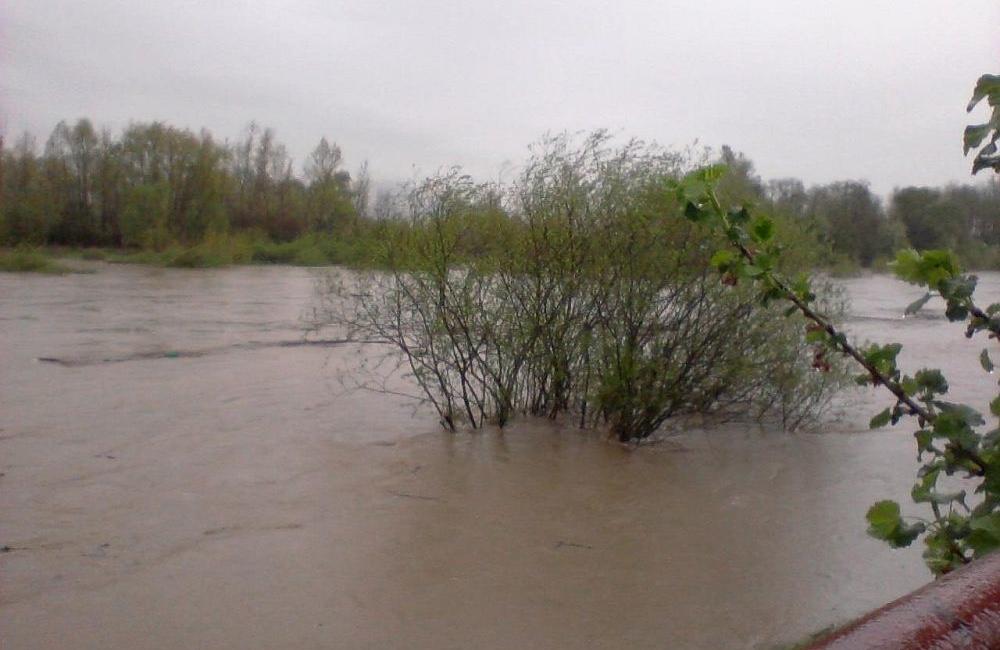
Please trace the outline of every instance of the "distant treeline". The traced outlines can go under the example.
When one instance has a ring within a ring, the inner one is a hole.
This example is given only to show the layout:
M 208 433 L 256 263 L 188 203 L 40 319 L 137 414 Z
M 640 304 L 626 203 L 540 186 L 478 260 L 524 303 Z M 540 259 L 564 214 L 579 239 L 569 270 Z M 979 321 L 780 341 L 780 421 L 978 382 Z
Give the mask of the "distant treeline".
M 173 243 L 194 244 L 209 235 L 254 230 L 275 241 L 289 241 L 310 232 L 332 232 L 349 224 L 366 209 L 368 179 L 364 166 L 355 180 L 342 167 L 341 149 L 322 138 L 298 174 L 285 147 L 276 140 L 273 130 L 251 125 L 237 142 L 218 143 L 208 131 L 194 132 L 160 123 L 134 123 L 117 136 L 107 130 L 97 131 L 89 120 L 83 118 L 74 124 L 58 123 L 40 152 L 33 136 L 25 134 L 11 144 L 0 141 L 0 243 L 127 247 L 159 250 Z
M 891 258 L 896 250 L 906 247 L 921 249 L 950 248 L 958 253 L 966 265 L 972 268 L 1000 268 L 1000 183 L 995 178 L 982 185 L 950 185 L 942 187 L 907 187 L 894 189 L 886 204 L 862 181 L 842 181 L 807 187 L 800 180 L 792 178 L 764 181 L 754 173 L 752 162 L 724 147 L 721 158 L 729 164 L 731 172 L 720 191 L 729 191 L 731 199 L 754 201 L 764 210 L 800 222 L 818 241 L 820 248 L 827 257 L 822 263 L 835 266 L 845 263 L 871 267 Z
M 299 170 L 272 130 L 251 125 L 236 142 L 219 142 L 206 130 L 196 133 L 157 122 L 132 124 L 118 135 L 94 127 L 90 120 L 82 119 L 73 124 L 59 123 L 42 147 L 28 133 L 11 142 L 0 139 L 0 246 L 46 245 L 140 249 L 146 251 L 178 250 L 239 235 L 259 243 L 251 259 L 349 261 L 360 256 L 318 251 L 318 241 L 328 248 L 349 245 L 371 251 L 387 221 L 406 217 L 406 190 L 382 197 L 369 209 L 370 181 L 364 164 L 353 178 L 344 168 L 340 148 L 323 137 Z M 718 157 L 732 170 L 719 190 L 730 202 L 749 201 L 796 227 L 797 243 L 820 267 L 876 266 L 900 247 L 953 248 L 973 268 L 1000 268 L 1000 182 L 932 188 L 908 187 L 895 190 L 886 204 L 862 181 L 843 181 L 807 187 L 798 179 L 762 180 L 750 160 L 724 146 Z M 264 250 L 259 242 L 293 242 L 305 239 L 309 250 Z M 490 218 L 470 220 L 470 229 L 494 223 L 500 202 L 490 207 Z M 489 232 L 476 232 L 477 247 L 490 246 Z M 229 254 L 223 260 L 246 261 L 246 255 Z

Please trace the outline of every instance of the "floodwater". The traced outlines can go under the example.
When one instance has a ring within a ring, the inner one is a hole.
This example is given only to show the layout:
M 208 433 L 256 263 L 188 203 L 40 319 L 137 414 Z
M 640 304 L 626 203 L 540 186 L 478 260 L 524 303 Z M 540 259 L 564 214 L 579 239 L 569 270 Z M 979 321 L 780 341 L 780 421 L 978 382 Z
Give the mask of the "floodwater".
M 867 419 L 889 402 L 875 391 L 851 391 L 820 433 L 789 434 L 756 426 L 684 431 L 664 444 L 629 450 L 586 432 L 525 420 L 504 432 L 450 435 L 439 431 L 433 416 L 398 396 L 345 389 L 342 378 L 365 357 L 355 345 L 302 345 L 302 317 L 312 302 L 314 270 L 274 267 L 187 271 L 95 264 L 93 273 L 54 277 L 0 274 L 0 547 L 0 646 L 7 650 L 54 648 L 121 650 L 196 648 L 773 648 L 882 604 L 930 580 L 916 547 L 899 552 L 865 536 L 864 511 L 877 498 L 907 500 L 915 469 L 915 447 L 907 428 L 867 432 Z M 904 342 L 903 362 L 945 368 L 956 395 L 984 407 L 996 385 L 977 368 L 983 339 L 969 342 L 934 309 L 924 317 L 901 319 L 902 308 L 921 291 L 878 275 L 844 283 L 854 302 L 850 332 L 869 339 Z M 1000 298 L 1000 274 L 982 279 L 983 303 Z

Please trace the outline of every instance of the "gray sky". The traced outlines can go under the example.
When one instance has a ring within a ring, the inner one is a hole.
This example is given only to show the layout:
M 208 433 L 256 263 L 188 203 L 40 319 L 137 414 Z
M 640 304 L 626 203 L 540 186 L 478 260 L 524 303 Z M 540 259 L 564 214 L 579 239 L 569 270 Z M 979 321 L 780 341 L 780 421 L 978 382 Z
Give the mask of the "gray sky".
M 414 0 L 1 0 L 0 5 L 0 129 L 11 135 L 27 129 L 44 141 L 57 121 L 85 116 L 118 130 L 132 120 L 161 120 L 192 129 L 207 127 L 219 138 L 236 137 L 251 120 L 273 127 L 299 163 L 323 135 L 340 143 L 350 170 L 367 158 L 377 180 L 400 180 L 456 163 L 482 178 L 495 177 L 507 162 L 522 162 L 529 144 L 547 131 L 603 128 L 673 146 L 729 144 L 751 156 L 763 177 L 797 176 L 809 183 L 862 177 L 883 193 L 898 185 L 967 181 L 970 162 L 961 155 L 964 106 L 980 73 L 1000 71 L 1000 4 L 997 0 L 717 1 L 689 2 L 646 1 Z

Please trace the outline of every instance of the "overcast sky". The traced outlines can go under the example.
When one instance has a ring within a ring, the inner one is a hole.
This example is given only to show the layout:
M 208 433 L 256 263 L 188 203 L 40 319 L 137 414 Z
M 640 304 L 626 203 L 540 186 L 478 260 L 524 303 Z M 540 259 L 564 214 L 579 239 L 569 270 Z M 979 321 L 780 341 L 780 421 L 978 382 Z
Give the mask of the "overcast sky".
M 10 136 L 29 129 L 43 141 L 57 121 L 85 116 L 118 130 L 132 120 L 159 120 L 194 129 L 208 127 L 218 138 L 237 137 L 251 120 L 273 127 L 299 163 L 323 135 L 340 143 L 350 170 L 367 158 L 376 179 L 395 181 L 457 163 L 481 178 L 494 178 L 506 164 L 524 160 L 527 145 L 545 132 L 600 128 L 680 147 L 697 140 L 714 148 L 726 143 L 750 155 L 765 178 L 797 176 L 809 183 L 866 178 L 882 194 L 899 185 L 968 181 L 969 161 L 961 155 L 961 132 L 968 118 L 963 108 L 980 73 L 1000 71 L 1000 3 L 996 0 L 667 1 L 417 0 L 0 0 L 0 129 Z

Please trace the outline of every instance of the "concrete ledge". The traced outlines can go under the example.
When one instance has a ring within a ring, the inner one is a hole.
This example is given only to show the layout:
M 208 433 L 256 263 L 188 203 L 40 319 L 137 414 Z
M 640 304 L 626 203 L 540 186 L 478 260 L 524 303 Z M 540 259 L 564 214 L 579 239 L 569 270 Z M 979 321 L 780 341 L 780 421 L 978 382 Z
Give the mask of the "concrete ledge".
M 810 649 L 848 650 L 873 649 L 890 650 L 931 649 L 938 650 L 965 649 L 986 650 L 1000 648 L 1000 552 L 996 552 L 949 574 L 867 615 L 861 619 L 812 645 Z

